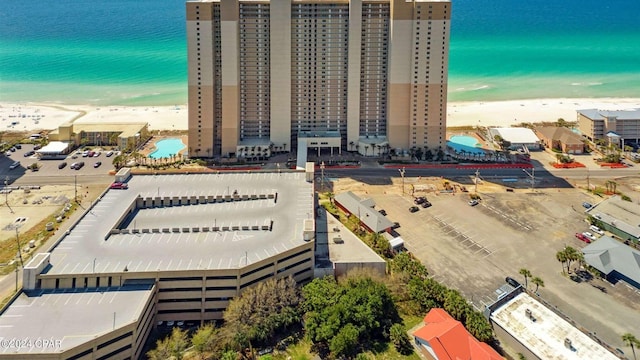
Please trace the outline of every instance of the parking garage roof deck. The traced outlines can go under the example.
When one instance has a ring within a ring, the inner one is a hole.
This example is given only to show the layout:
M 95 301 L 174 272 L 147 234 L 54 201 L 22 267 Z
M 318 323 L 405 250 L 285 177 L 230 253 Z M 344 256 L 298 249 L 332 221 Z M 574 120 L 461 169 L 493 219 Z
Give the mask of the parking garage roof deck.
M 84 216 L 64 239 L 52 251 L 47 274 L 117 273 L 124 271 L 143 272 L 220 269 L 237 269 L 292 249 L 304 243 L 303 236 L 304 220 L 313 218 L 314 199 L 311 183 L 305 181 L 305 173 L 254 173 L 133 176 L 128 182 L 129 190 L 109 190 Z M 108 235 L 138 196 L 145 198 L 161 197 L 165 198 L 231 195 L 235 190 L 239 195 L 274 194 L 273 198 L 160 207 L 140 209 L 120 225 L 130 233 Z M 142 233 L 142 229 L 165 228 L 171 232 Z M 201 229 L 197 232 L 193 231 L 194 226 Z M 209 231 L 202 231 L 202 227 L 208 227 Z M 221 231 L 211 231 L 215 226 Z M 263 230 L 265 225 L 271 230 Z M 139 233 L 131 233 L 135 228 Z
M 141 316 L 149 297 L 153 295 L 153 284 L 120 287 L 65 290 L 41 290 L 22 294 L 0 315 L 0 338 L 5 346 L 0 347 L 0 354 L 27 354 L 58 353 L 63 352 L 117 329 L 137 321 Z M 7 343 L 14 339 L 18 342 Z
M 492 320 L 519 341 L 533 353 L 541 359 L 594 360 L 614 360 L 618 358 L 581 331 L 570 324 L 541 303 L 525 293 L 521 293 L 494 311 L 491 315 Z M 564 342 L 566 338 L 571 340 L 572 349 L 566 348 Z M 528 318 L 525 313 L 526 308 L 530 310 L 535 321 Z

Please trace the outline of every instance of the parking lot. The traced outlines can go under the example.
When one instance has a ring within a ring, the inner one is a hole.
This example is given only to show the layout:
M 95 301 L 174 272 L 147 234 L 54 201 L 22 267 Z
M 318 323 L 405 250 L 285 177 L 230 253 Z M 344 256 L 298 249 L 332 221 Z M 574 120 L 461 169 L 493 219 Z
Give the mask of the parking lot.
M 75 154 L 75 151 L 68 155 L 65 160 L 40 160 L 35 155 L 25 156 L 28 152 L 33 151 L 34 145 L 30 144 L 22 144 L 21 149 L 17 149 L 8 156 L 5 154 L 0 154 L 0 178 L 4 181 L 8 176 L 10 179 L 10 183 L 20 178 L 41 177 L 71 176 L 78 175 L 102 175 L 106 174 L 113 169 L 112 163 L 113 157 L 107 157 L 103 151 L 99 156 L 90 158 Z M 82 162 L 86 163 L 81 169 L 77 170 L 71 169 L 71 165 L 75 162 Z M 39 171 L 32 171 L 29 167 L 34 163 L 38 163 L 39 167 Z M 16 161 L 20 162 L 20 166 L 14 169 L 10 169 L 11 164 Z M 60 169 L 59 165 L 65 161 L 67 165 Z M 96 162 L 101 162 L 100 167 L 94 167 Z M 77 155 L 77 158 L 71 158 Z
M 575 237 L 576 232 L 588 231 L 589 227 L 585 220 L 582 203 L 593 200 L 587 194 L 574 190 L 550 190 L 545 189 L 532 194 L 528 192 L 483 194 L 479 206 L 468 205 L 469 197 L 465 194 L 425 194 L 433 206 L 413 213 L 408 210 L 413 204 L 411 196 L 372 192 L 377 208 L 386 210 L 390 220 L 400 222 L 401 227 L 396 230 L 403 238 L 407 248 L 425 264 L 434 278 L 453 288 L 457 289 L 479 309 L 496 300 L 496 290 L 503 284 L 507 275 L 524 283 L 523 277 L 518 274 L 519 269 L 528 268 L 534 276 L 542 277 L 546 287 L 538 289 L 541 296 L 589 331 L 596 333 L 600 339 L 617 347 L 623 347 L 620 335 L 635 328 L 640 321 L 640 312 L 628 306 L 631 302 L 621 302 L 613 295 L 587 282 L 577 283 L 562 274 L 561 265 L 554 255 L 566 245 L 579 249 L 587 245 Z M 620 283 L 615 286 L 626 292 L 625 284 Z M 636 301 L 640 299 L 638 293 L 629 293 Z M 612 290 L 616 290 L 609 284 L 603 283 Z

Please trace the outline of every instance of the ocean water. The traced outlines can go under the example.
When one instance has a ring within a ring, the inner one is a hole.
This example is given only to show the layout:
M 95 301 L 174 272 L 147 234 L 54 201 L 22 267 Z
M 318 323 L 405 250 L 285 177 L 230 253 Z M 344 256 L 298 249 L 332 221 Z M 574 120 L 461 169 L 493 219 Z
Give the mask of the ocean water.
M 100 105 L 170 105 L 186 103 L 187 90 L 185 10 L 184 0 L 61 0 L 44 3 L 40 0 L 1 0 L 0 5 L 0 101 L 42 101 L 72 104 L 85 103 Z M 449 81 L 449 99 L 453 101 L 472 100 L 482 101 L 549 97 L 640 97 L 640 0 L 619 0 L 608 2 L 589 0 L 566 0 L 554 2 L 535 0 L 453 0 Z

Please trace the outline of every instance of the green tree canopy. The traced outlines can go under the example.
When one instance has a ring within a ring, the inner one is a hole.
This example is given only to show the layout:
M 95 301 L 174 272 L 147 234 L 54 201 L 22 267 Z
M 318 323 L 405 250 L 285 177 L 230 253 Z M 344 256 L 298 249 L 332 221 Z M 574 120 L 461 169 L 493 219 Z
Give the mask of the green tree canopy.
M 308 338 L 319 348 L 329 348 L 334 357 L 345 356 L 353 356 L 361 349 L 369 346 L 375 341 L 388 339 L 389 329 L 394 323 L 401 322 L 390 292 L 385 285 L 370 278 L 362 277 L 348 277 L 339 283 L 331 277 L 315 279 L 303 288 L 305 316 L 305 328 Z
M 294 280 L 290 277 L 281 279 L 269 279 L 245 290 L 241 296 L 232 300 L 223 315 L 225 322 L 225 331 L 234 334 L 233 337 L 240 347 L 245 347 L 251 344 L 265 344 L 279 331 L 299 322 L 301 318 L 301 313 L 299 307 L 301 300 L 301 295 Z

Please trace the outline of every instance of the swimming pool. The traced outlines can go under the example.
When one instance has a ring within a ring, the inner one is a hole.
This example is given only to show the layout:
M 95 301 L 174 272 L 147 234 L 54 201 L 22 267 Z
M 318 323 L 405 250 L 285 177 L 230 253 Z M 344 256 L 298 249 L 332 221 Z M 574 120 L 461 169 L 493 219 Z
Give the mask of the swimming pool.
M 168 158 L 172 155 L 177 155 L 180 151 L 186 147 L 180 138 L 167 138 L 159 141 L 155 143 L 156 150 L 149 155 L 149 157 L 154 159 L 163 158 Z
M 452 148 L 457 152 L 462 153 L 483 154 L 486 152 L 479 148 L 482 146 L 475 137 L 464 135 L 454 135 L 447 141 L 447 145 Z

